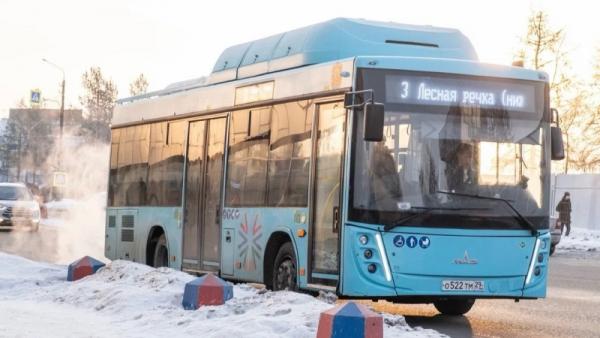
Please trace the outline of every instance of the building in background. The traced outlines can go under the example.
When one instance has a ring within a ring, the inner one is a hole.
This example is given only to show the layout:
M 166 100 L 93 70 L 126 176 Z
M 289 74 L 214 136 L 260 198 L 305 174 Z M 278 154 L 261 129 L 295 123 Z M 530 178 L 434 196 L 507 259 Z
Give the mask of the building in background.
M 600 208 L 597 207 L 600 203 L 600 174 L 559 174 L 552 177 L 551 203 L 550 210 L 554 217 L 558 217 L 558 213 L 555 209 L 565 192 L 569 192 L 571 197 L 572 209 L 571 215 L 572 227 L 600 231 Z
M 0 118 L 0 182 L 4 182 L 8 181 L 8 149 L 5 137 L 7 130 L 8 122 L 8 118 Z
M 4 181 L 18 181 L 41 187 L 46 187 L 52 184 L 53 173 L 59 170 L 57 145 L 59 144 L 60 132 L 60 110 L 43 108 L 16 108 L 9 110 L 9 116 L 4 123 L 4 129 L 2 137 L 3 146 L 0 150 L 0 160 L 3 164 L 0 168 L 0 179 Z M 83 142 L 80 133 L 83 117 L 81 109 L 65 109 L 63 126 L 64 132 L 63 143 L 65 152 Z

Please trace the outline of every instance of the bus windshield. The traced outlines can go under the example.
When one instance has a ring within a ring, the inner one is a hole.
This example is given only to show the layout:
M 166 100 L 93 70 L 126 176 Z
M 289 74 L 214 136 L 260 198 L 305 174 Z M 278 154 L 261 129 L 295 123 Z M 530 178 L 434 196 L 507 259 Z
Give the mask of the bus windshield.
M 394 73 L 373 70 L 362 72 L 359 83 L 374 90 L 377 102 L 385 102 L 384 140 L 380 142 L 367 142 L 363 140 L 363 111 L 355 111 L 350 219 L 368 223 L 385 224 L 387 229 L 397 226 L 424 226 L 492 229 L 524 229 L 533 226 L 538 229 L 548 226 L 548 201 L 544 198 L 548 183 L 548 164 L 545 149 L 548 125 L 544 112 L 543 85 L 461 79 Z M 513 102 L 506 105 L 502 94 L 511 93 Z

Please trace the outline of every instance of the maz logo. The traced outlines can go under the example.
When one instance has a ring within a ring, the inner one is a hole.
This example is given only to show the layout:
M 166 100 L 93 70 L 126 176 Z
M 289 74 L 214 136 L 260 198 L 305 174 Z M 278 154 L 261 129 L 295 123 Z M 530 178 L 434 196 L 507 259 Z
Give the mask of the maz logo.
M 454 259 L 454 264 L 464 265 L 465 264 L 469 264 L 473 265 L 478 264 L 478 260 L 470 258 L 467 251 L 465 249 L 464 256 L 461 258 Z

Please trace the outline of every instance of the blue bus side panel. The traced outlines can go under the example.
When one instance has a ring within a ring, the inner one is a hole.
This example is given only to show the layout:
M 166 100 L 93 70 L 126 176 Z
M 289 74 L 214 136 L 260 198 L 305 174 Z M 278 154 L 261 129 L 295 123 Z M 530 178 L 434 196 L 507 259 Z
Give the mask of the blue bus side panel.
M 281 232 L 286 234 L 290 237 L 295 248 L 298 265 L 297 270 L 303 269 L 306 271 L 307 264 L 308 230 L 308 208 L 225 208 L 222 217 L 222 229 L 233 229 L 235 235 L 231 238 L 236 242 L 233 246 L 233 252 L 222 250 L 222 263 L 233 262 L 233 279 L 262 283 L 264 270 L 263 263 L 266 257 L 264 257 L 267 243 L 272 234 L 276 232 Z M 222 248 L 231 248 L 227 243 L 227 232 L 223 230 L 221 240 Z M 298 275 L 298 282 L 300 287 L 306 287 L 306 275 Z M 304 229 L 307 234 L 303 238 L 297 235 L 298 229 Z M 222 266 L 222 271 L 230 271 L 230 267 Z
M 178 207 L 127 207 L 119 208 L 109 207 L 107 210 L 107 216 L 115 216 L 116 220 L 116 226 L 112 229 L 107 222 L 107 234 L 109 234 L 106 240 L 105 251 L 108 258 L 113 259 L 125 259 L 146 264 L 146 248 L 150 231 L 153 227 L 157 226 L 163 229 L 167 240 L 169 251 L 169 267 L 180 270 L 182 257 L 181 256 L 182 250 L 181 241 L 182 237 L 181 220 L 182 210 Z M 123 226 L 123 216 L 133 215 L 133 240 L 127 232 L 128 228 Z M 108 257 L 109 253 L 113 257 Z

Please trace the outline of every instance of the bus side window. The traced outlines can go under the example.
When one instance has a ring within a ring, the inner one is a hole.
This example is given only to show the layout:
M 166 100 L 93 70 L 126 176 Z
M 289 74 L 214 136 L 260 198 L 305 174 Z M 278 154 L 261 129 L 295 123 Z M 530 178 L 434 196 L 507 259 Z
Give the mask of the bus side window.
M 310 165 L 311 143 L 312 114 L 308 113 L 308 101 L 300 101 L 274 106 L 272 117 L 268 175 L 268 206 L 289 206 L 302 207 L 307 205 Z
M 119 145 L 120 139 L 121 129 L 112 129 L 111 144 L 110 167 L 109 176 L 108 199 L 107 206 L 117 206 L 116 195 L 119 187 L 118 182 L 118 155 Z
M 151 125 L 150 140 L 150 149 L 148 157 L 149 166 L 148 171 L 146 189 L 146 204 L 154 206 L 179 206 L 181 203 L 181 192 L 183 178 L 184 152 L 186 122 L 182 121 L 167 123 L 156 123 Z
M 230 133 L 230 139 L 226 188 L 226 206 L 264 206 L 266 202 L 266 186 L 268 153 L 270 126 L 270 107 L 250 110 L 237 111 L 232 114 L 232 129 Z

